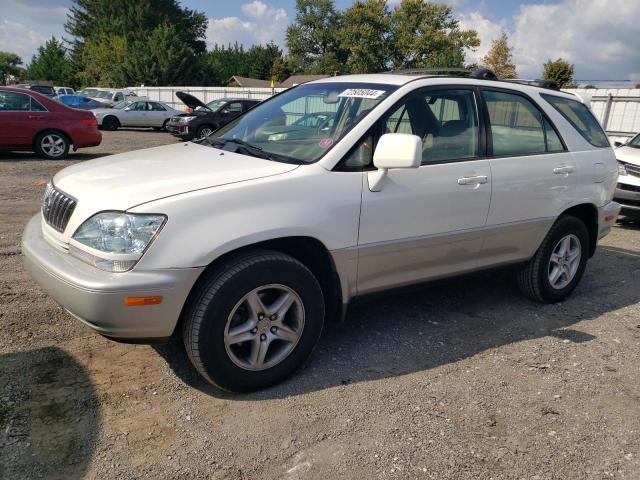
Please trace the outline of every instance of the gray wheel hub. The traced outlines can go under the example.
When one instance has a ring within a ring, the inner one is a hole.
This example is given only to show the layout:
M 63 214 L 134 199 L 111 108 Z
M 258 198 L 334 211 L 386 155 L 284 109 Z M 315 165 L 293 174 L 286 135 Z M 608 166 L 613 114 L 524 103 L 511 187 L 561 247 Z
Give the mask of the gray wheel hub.
M 60 156 L 64 153 L 66 144 L 64 139 L 60 135 L 56 134 L 49 134 L 44 136 L 41 142 L 41 149 L 48 155 L 52 157 L 56 157 Z
M 560 239 L 560 240 L 553 249 L 548 266 L 548 277 L 551 287 L 558 290 L 565 288 L 574 278 L 580 265 L 581 257 L 581 246 L 579 238 L 573 234 L 569 234 Z

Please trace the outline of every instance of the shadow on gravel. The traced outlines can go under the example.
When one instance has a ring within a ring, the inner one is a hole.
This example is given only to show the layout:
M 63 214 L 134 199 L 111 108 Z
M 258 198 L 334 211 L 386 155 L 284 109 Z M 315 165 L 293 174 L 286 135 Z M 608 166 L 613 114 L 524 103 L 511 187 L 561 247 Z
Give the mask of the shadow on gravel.
M 549 336 L 577 343 L 591 342 L 596 337 L 569 327 L 575 324 L 636 303 L 640 297 L 640 282 L 630 280 L 629 272 L 640 271 L 640 254 L 602 246 L 595 257 L 590 260 L 586 275 L 573 295 L 564 302 L 553 305 L 543 305 L 523 298 L 515 288 L 512 272 L 504 270 L 462 277 L 363 301 L 351 308 L 344 326 L 329 323 L 313 356 L 301 370 L 280 385 L 249 395 L 233 395 L 222 393 L 202 380 L 190 365 L 179 341 L 156 349 L 185 383 L 210 395 L 246 401 L 286 397 L 347 384 L 403 375 L 434 368 L 471 357 L 481 352 L 514 343 Z
M 0 163 L 5 162 L 14 162 L 31 161 L 38 162 L 47 161 L 47 160 L 39 157 L 33 152 L 0 152 Z M 55 161 L 69 161 L 71 162 L 89 160 L 106 156 L 113 154 L 109 152 L 93 153 L 82 153 L 81 151 L 76 153 L 70 151 L 69 155 L 66 159 L 54 160 Z
M 98 431 L 98 401 L 87 371 L 64 351 L 56 348 L 45 348 L 32 351 L 0 355 L 0 432 L 3 436 L 0 445 L 0 477 L 13 480 L 41 478 L 46 479 L 79 479 L 84 477 L 91 459 Z

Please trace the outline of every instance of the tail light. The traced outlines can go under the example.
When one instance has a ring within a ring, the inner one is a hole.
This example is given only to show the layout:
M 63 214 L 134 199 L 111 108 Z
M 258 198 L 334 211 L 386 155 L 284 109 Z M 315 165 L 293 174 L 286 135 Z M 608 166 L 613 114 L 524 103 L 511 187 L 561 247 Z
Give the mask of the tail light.
M 89 126 L 93 126 L 97 127 L 98 125 L 97 121 L 95 117 L 91 117 L 93 118 L 86 118 L 81 120 L 80 122 L 82 125 Z

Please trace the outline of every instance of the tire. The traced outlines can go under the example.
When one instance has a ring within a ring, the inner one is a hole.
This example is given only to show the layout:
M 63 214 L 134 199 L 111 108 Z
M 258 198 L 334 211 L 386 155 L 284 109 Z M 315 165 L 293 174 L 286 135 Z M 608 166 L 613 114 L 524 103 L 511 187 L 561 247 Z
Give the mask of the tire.
M 571 294 L 578 284 L 584 273 L 589 253 L 589 234 L 585 225 L 580 219 L 572 216 L 562 215 L 552 226 L 535 255 L 517 274 L 517 280 L 519 288 L 524 295 L 534 300 L 544 303 L 553 303 L 561 301 Z M 576 248 L 578 248 L 578 258 L 568 263 L 568 259 L 575 257 Z M 567 248 L 565 255 L 562 252 L 561 240 Z M 553 253 L 557 254 L 552 262 Z M 557 271 L 563 272 L 556 276 Z
M 324 301 L 322 291 L 315 277 L 302 263 L 291 257 L 276 251 L 260 250 L 234 256 L 207 274 L 185 308 L 182 321 L 183 340 L 188 355 L 195 368 L 209 382 L 221 389 L 234 392 L 251 392 L 279 383 L 298 369 L 311 353 L 320 336 L 324 321 Z M 278 301 L 286 298 L 292 303 L 279 319 L 273 314 Z
M 161 128 L 159 129 L 162 131 L 167 131 L 167 126 L 169 122 L 169 119 L 166 119 L 163 123 Z
M 119 120 L 115 117 L 111 116 L 108 116 L 102 120 L 102 129 L 108 131 L 113 131 L 117 130 L 120 126 L 120 124 Z
M 40 133 L 36 138 L 34 144 L 34 149 L 38 155 L 46 159 L 50 159 L 55 160 L 67 158 L 69 152 L 70 144 L 69 138 L 64 134 L 57 131 L 49 130 Z
M 201 125 L 197 130 L 195 137 L 195 139 L 199 139 L 206 135 L 208 135 L 212 133 L 216 130 L 216 128 L 210 125 Z M 208 131 L 210 133 L 205 133 Z

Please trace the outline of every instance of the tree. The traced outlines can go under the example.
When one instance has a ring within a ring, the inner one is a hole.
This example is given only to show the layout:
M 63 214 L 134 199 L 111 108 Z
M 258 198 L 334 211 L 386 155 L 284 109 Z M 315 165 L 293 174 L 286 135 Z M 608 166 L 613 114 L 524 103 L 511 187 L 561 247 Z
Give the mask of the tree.
M 553 61 L 549 60 L 543 64 L 543 79 L 555 81 L 561 89 L 567 87 L 573 83 L 574 65 L 559 57 L 557 60 Z
M 495 73 L 497 77 L 506 79 L 517 78 L 516 66 L 512 62 L 512 50 L 508 43 L 508 37 L 505 31 L 502 31 L 499 37 L 493 40 L 491 48 L 487 54 L 482 60 L 482 66 L 491 70 Z
M 32 80 L 49 80 L 58 85 L 68 85 L 72 83 L 71 65 L 63 41 L 53 37 L 43 45 L 39 47 L 37 53 L 32 58 L 31 62 L 28 67 L 26 75 Z
M 0 85 L 5 85 L 9 75 L 17 76 L 20 72 L 20 68 L 19 66 L 23 63 L 21 57 L 16 54 L 9 52 L 0 51 Z
M 357 0 L 351 7 L 342 12 L 338 38 L 341 50 L 348 52 L 348 56 L 345 69 L 350 73 L 363 73 L 378 72 L 386 70 L 388 59 L 388 36 L 390 23 L 389 12 L 385 0 Z
M 330 74 L 336 71 L 342 71 L 346 60 L 346 53 L 339 47 L 338 34 L 340 27 L 340 15 L 336 12 L 333 0 L 296 0 L 296 15 L 294 23 L 287 28 L 286 37 L 286 44 L 289 51 L 289 62 L 295 72 L 301 72 L 323 74 Z
M 265 45 L 254 45 L 247 51 L 246 58 L 246 63 L 248 66 L 248 77 L 267 80 L 271 79 L 273 65 L 276 60 L 282 60 L 283 52 L 275 43 L 271 42 Z
M 390 51 L 394 68 L 409 68 L 464 67 L 465 49 L 478 47 L 480 43 L 476 32 L 472 30 L 460 30 L 459 21 L 453 17 L 453 8 L 446 5 L 418 0 L 404 0 L 391 12 L 390 25 Z
M 204 14 L 180 6 L 177 0 L 75 0 L 64 28 L 72 38 L 72 59 L 79 78 L 85 81 L 94 81 L 101 85 L 120 87 L 140 82 L 152 85 L 171 80 L 178 84 L 196 84 L 203 81 L 202 61 L 206 48 L 205 39 L 207 20 Z M 115 48 L 110 53 L 109 48 Z

